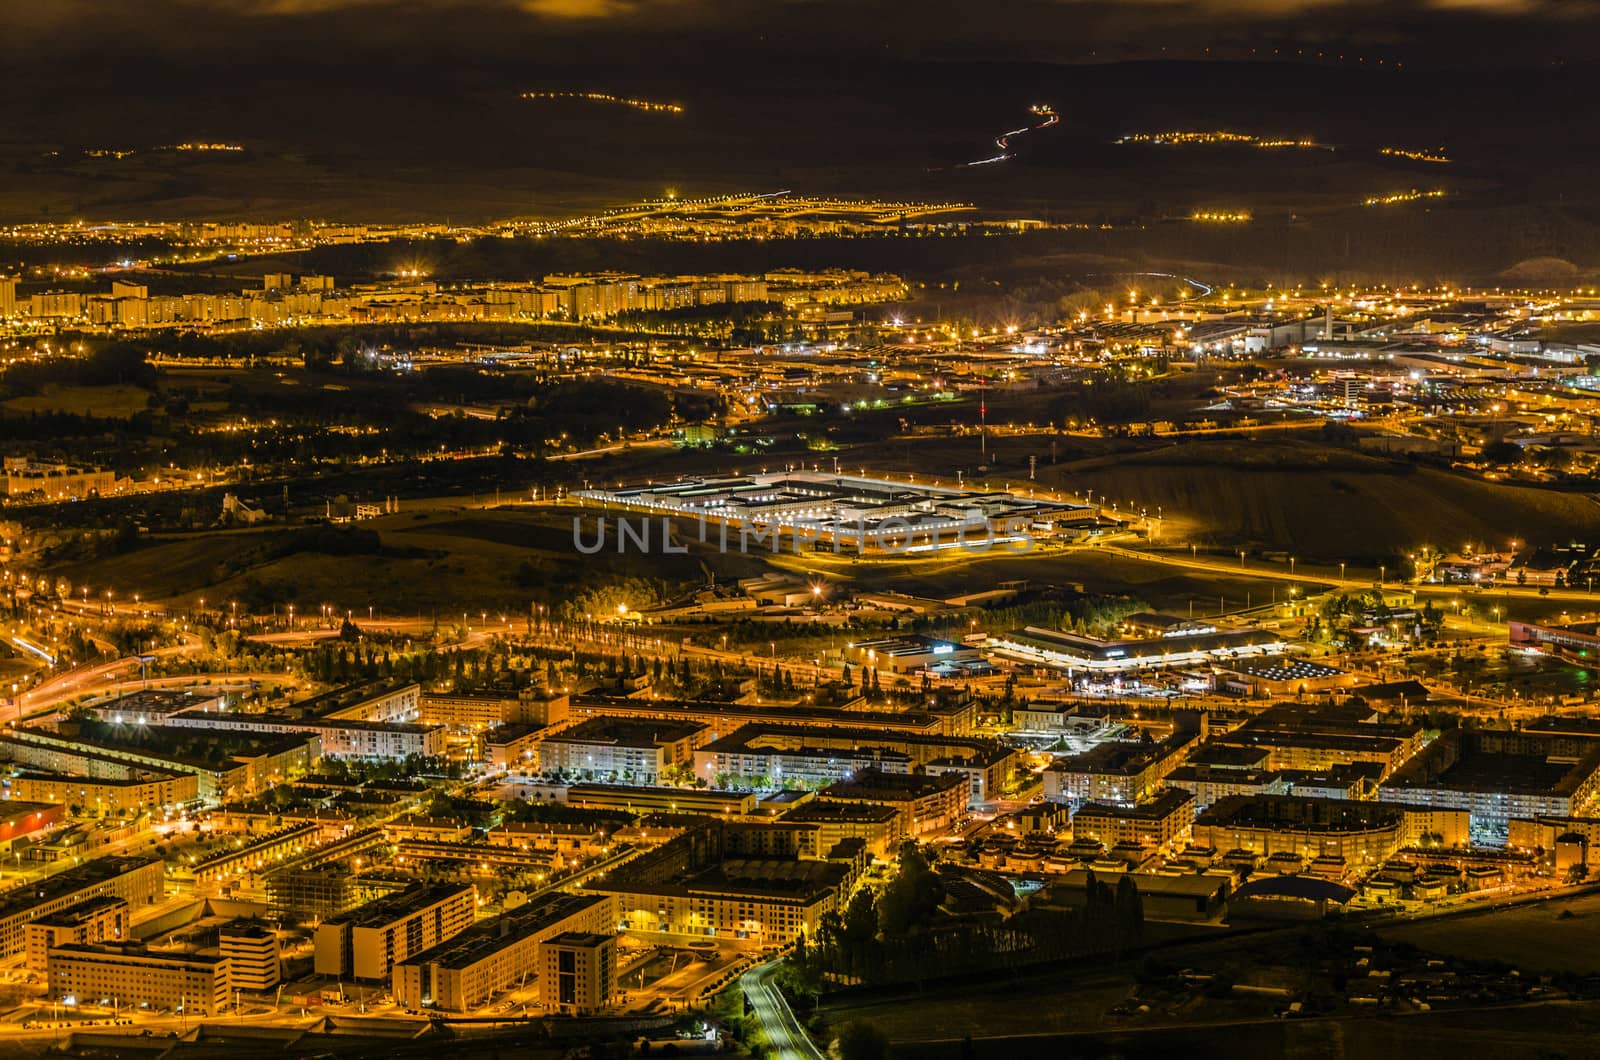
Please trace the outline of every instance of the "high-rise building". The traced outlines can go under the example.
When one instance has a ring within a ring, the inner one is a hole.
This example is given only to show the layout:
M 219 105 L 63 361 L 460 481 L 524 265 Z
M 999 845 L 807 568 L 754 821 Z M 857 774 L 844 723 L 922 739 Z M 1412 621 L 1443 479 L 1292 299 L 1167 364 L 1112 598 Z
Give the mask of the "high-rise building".
M 395 964 L 449 939 L 473 925 L 478 898 L 474 884 L 416 887 L 381 899 L 324 922 L 316 930 L 314 966 L 317 975 L 333 977 L 351 976 L 363 980 L 387 980 Z
M 17 315 L 16 291 L 17 287 L 17 277 L 0 276 L 0 319 L 13 317 Z
M 256 922 L 245 920 L 236 920 L 222 926 L 219 932 L 220 955 L 230 960 L 231 984 L 232 990 L 258 993 L 270 991 L 277 987 L 281 979 L 279 943 L 276 932 Z
M 615 993 L 615 935 L 573 932 L 556 936 L 542 945 L 541 1003 L 546 1011 L 574 1015 L 591 1013 L 607 1005 Z
M 25 925 L 25 966 L 32 971 L 43 972 L 47 971 L 49 950 L 60 945 L 121 941 L 127 937 L 130 907 L 123 899 L 109 895 L 79 903 L 59 913 L 44 917 Z
M 392 983 L 395 999 L 408 1009 L 435 1008 L 462 1012 L 487 1003 L 492 997 L 538 975 L 543 967 L 542 946 L 552 938 L 574 932 L 606 932 L 615 927 L 615 899 L 605 895 L 573 895 L 554 893 L 480 923 L 455 938 L 395 965 Z

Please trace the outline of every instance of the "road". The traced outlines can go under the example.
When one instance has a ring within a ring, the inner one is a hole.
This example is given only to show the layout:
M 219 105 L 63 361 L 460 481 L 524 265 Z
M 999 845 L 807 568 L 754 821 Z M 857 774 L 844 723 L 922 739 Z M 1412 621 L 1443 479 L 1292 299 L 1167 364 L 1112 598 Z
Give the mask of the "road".
M 753 968 L 740 978 L 740 984 L 772 1046 L 774 1056 L 779 1060 L 826 1060 L 826 1054 L 817 1047 L 791 1010 L 787 1002 L 771 982 L 779 963 L 774 961 Z
M 586 459 L 624 451 L 651 448 L 664 448 L 673 446 L 678 443 L 671 439 L 646 439 L 613 444 L 576 452 L 552 454 L 545 458 L 552 461 L 568 461 Z
M 1073 547 L 1081 551 L 1097 551 L 1144 562 L 1234 577 L 1253 577 L 1283 582 L 1330 586 L 1341 589 L 1357 591 L 1377 588 L 1380 580 L 1372 573 L 1350 577 L 1300 565 L 1298 570 L 1277 565 L 1265 566 L 1259 561 L 1250 563 L 1151 551 L 1115 545 L 1082 545 Z M 1422 595 L 1476 598 L 1497 597 L 1594 603 L 1600 601 L 1600 596 L 1583 589 L 1498 584 L 1491 587 L 1445 584 L 1415 584 L 1397 577 L 1387 577 L 1381 582 L 1384 588 L 1407 591 Z

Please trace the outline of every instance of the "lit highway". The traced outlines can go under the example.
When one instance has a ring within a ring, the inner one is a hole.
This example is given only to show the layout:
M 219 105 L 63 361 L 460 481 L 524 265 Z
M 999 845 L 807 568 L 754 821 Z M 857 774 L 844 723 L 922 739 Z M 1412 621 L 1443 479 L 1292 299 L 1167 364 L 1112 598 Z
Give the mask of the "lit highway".
M 826 1060 L 826 1054 L 817 1047 L 793 1013 L 787 1002 L 770 981 L 778 968 L 778 962 L 771 962 L 752 969 L 741 977 L 740 984 L 772 1046 L 773 1054 L 778 1060 Z

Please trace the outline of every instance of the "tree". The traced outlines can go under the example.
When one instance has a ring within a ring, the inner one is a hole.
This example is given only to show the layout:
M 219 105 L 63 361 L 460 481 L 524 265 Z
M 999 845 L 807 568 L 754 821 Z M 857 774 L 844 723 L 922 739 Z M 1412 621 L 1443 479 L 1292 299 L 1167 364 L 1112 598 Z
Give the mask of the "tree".
M 1485 463 L 1501 465 L 1512 465 L 1520 462 L 1523 454 L 1522 448 L 1512 442 L 1498 441 L 1484 446 L 1480 454 Z
M 1115 895 L 1115 905 L 1116 921 L 1120 942 L 1125 944 L 1142 942 L 1144 915 L 1142 905 L 1142 897 L 1131 875 L 1123 875 L 1118 882 Z
M 890 1042 L 883 1032 L 871 1024 L 858 1020 L 847 1023 L 841 1027 L 830 1051 L 841 1060 L 885 1060 L 890 1054 Z
M 907 841 L 900 848 L 898 869 L 894 878 L 885 886 L 878 902 L 879 926 L 884 937 L 899 939 L 916 932 L 925 931 L 931 924 L 944 897 L 944 887 L 915 842 Z

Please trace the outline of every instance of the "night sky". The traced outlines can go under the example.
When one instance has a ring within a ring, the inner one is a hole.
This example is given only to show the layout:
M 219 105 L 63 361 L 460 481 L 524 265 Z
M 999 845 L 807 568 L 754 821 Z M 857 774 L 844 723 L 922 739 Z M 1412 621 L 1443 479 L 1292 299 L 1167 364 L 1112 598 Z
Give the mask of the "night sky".
M 3 48 L 15 61 L 46 64 L 81 55 L 116 64 L 141 56 L 204 66 L 273 59 L 320 64 L 385 58 L 397 64 L 432 56 L 446 62 L 571 59 L 574 47 L 593 48 L 595 60 L 675 64 L 696 48 L 789 51 L 824 58 L 883 50 L 902 57 L 1007 58 L 1060 61 L 1206 55 L 1316 56 L 1475 65 L 1584 60 L 1600 55 L 1600 4 L 1592 0 L 1013 0 L 977 4 L 960 0 L 369 0 L 4 0 Z
M 787 187 L 815 193 L 957 198 L 1005 208 L 1072 210 L 1072 218 L 1187 207 L 1236 190 L 1258 209 L 1305 210 L 1392 191 L 1436 175 L 1369 166 L 1376 146 L 1448 147 L 1461 163 L 1450 173 L 1474 208 L 1550 204 L 1565 209 L 1592 200 L 1591 138 L 1575 135 L 1600 62 L 1600 0 L 899 0 L 0 0 L 0 99 L 0 219 L 208 215 L 480 218 L 577 209 L 676 187 L 694 193 Z M 1243 184 L 1232 161 L 1204 170 L 1205 158 L 1167 156 L 1128 175 L 1133 155 L 1106 155 L 1104 144 L 1130 131 L 1225 128 L 1360 147 L 1318 159 L 1314 174 L 1254 167 Z M 949 168 L 990 148 L 996 135 L 1041 100 L 1061 110 L 1061 126 L 1027 146 L 1017 165 L 966 176 Z M 607 92 L 684 104 L 679 118 L 521 101 L 522 90 Z M 196 139 L 244 144 L 242 157 L 86 159 L 89 149 L 148 148 Z

